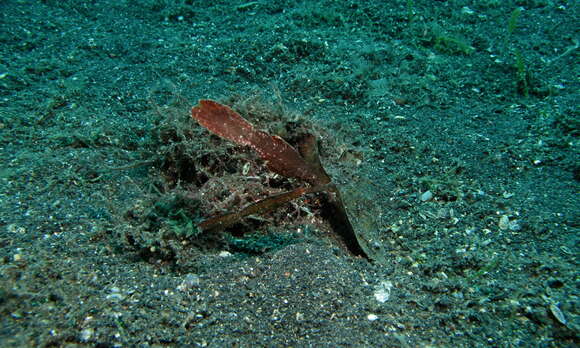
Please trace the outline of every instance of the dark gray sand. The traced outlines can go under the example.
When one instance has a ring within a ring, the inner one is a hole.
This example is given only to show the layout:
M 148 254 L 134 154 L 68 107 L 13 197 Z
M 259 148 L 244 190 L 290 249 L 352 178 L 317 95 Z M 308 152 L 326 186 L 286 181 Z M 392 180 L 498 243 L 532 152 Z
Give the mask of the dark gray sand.
M 579 2 L 559 0 L 507 1 L 361 1 L 177 1 L 50 1 L 0 1 L 0 319 L 0 347 L 573 347 L 579 345 L 578 258 L 580 156 L 579 151 Z M 190 108 L 208 97 L 231 106 L 258 126 L 291 142 L 299 129 L 311 131 L 320 141 L 321 162 L 340 189 L 354 229 L 372 259 L 356 258 L 333 238 L 332 219 L 321 207 L 323 192 L 306 195 L 261 216 L 249 216 L 224 231 L 204 233 L 196 225 L 212 215 L 242 208 L 244 204 L 298 187 L 300 183 L 269 172 L 251 150 L 218 139 L 190 119 Z

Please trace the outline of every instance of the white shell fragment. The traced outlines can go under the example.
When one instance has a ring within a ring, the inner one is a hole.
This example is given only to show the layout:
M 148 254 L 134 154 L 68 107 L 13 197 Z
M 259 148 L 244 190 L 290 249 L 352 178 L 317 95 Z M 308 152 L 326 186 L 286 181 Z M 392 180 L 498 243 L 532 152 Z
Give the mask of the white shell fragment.
M 499 220 L 498 225 L 498 227 L 502 230 L 520 231 L 521 227 L 520 222 L 516 219 L 510 220 L 510 218 L 506 215 L 502 215 Z
M 388 281 L 382 281 L 377 285 L 375 287 L 374 296 L 377 301 L 381 303 L 384 303 L 389 299 L 393 286 L 392 282 Z
M 185 276 L 185 277 L 181 283 L 177 286 L 177 290 L 182 291 L 187 291 L 200 286 L 200 280 L 199 276 L 195 274 L 190 273 Z
M 558 304 L 552 303 L 551 303 L 549 307 L 551 312 L 553 315 L 561 324 L 566 325 L 567 325 L 567 321 L 563 313 L 557 305 Z

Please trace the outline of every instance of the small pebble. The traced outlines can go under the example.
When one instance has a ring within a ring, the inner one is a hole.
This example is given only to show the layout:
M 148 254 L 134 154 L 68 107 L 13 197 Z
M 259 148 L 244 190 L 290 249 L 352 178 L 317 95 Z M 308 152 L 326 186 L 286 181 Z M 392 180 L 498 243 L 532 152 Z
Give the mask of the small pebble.
M 124 295 L 120 293 L 120 289 L 116 287 L 112 287 L 110 290 L 110 294 L 106 295 L 106 299 L 111 301 L 113 302 L 117 302 L 121 301 L 125 299 L 125 297 Z
M 509 219 L 507 215 L 502 215 L 499 220 L 498 225 L 501 230 L 505 230 L 509 229 L 510 223 Z
M 94 333 L 94 329 L 90 328 L 86 328 L 81 331 L 81 333 L 80 337 L 81 341 L 86 342 L 90 340 L 93 337 Z
M 232 254 L 230 252 L 226 251 L 221 251 L 219 254 L 219 256 L 224 258 L 232 256 Z
M 424 202 L 431 200 L 433 197 L 433 193 L 429 190 L 425 192 L 420 196 L 420 200 Z

